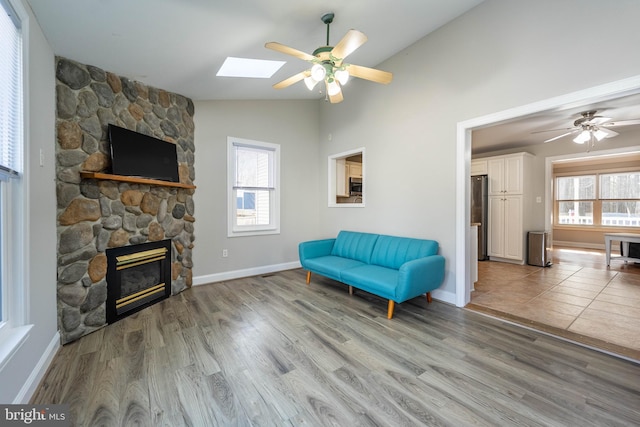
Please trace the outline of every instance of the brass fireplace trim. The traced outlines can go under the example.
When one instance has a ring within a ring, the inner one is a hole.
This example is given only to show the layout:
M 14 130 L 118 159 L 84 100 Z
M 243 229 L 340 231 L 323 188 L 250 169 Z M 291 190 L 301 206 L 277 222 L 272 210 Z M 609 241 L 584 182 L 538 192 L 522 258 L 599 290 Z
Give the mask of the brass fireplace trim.
M 138 252 L 131 254 L 116 256 L 116 270 L 121 270 L 133 267 L 155 261 L 166 259 L 167 248 L 161 248 Z
M 147 288 L 139 292 L 132 294 L 120 299 L 116 300 L 116 309 L 118 309 L 148 296 L 161 292 L 164 292 L 165 283 L 161 283 L 152 287 Z

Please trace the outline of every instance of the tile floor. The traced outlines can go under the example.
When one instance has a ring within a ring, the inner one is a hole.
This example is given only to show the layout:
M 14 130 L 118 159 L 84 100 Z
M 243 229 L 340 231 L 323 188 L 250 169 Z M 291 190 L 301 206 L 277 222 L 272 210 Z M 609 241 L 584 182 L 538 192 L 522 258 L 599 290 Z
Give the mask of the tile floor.
M 551 252 L 552 266 L 545 268 L 488 261 L 479 262 L 479 279 L 475 286 L 471 301 L 467 308 L 492 314 L 607 351 L 640 361 L 640 264 L 611 261 L 611 268 L 606 268 L 604 251 L 571 249 L 555 247 Z

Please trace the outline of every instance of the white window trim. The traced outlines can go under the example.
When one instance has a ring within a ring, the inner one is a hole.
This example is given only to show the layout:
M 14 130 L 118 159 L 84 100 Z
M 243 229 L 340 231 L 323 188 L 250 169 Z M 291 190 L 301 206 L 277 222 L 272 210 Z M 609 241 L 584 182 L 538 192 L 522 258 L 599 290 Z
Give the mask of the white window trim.
M 228 224 L 227 237 L 235 237 L 280 234 L 280 193 L 281 189 L 280 180 L 280 145 L 261 141 L 251 140 L 234 137 L 227 137 L 227 202 Z M 274 188 L 272 198 L 270 217 L 273 221 L 268 225 L 242 226 L 236 226 L 236 205 L 235 192 L 233 186 L 235 181 L 234 144 L 238 144 L 272 150 L 274 151 Z
M 29 211 L 28 194 L 29 177 L 28 164 L 25 160 L 26 154 L 22 156 L 23 166 L 23 172 L 19 179 L 11 179 L 5 182 L 4 207 L 3 226 L 6 233 L 2 234 L 2 261 L 7 268 L 3 270 L 3 275 L 2 279 L 5 286 L 10 283 L 3 296 L 3 312 L 7 313 L 5 322 L 0 323 L 0 372 L 26 340 L 33 325 L 28 324 L 29 310 L 28 285 L 29 281 L 27 263 L 28 251 L 28 223 L 25 217 Z M 22 108 L 23 120 L 22 125 L 23 153 L 29 153 L 29 114 L 29 93 L 28 89 L 29 73 L 28 52 L 29 16 L 20 1 L 4 0 L 14 11 L 20 21 L 22 37 Z
M 365 148 L 363 147 L 358 148 L 328 156 L 328 207 L 365 208 L 366 196 L 366 173 Z M 361 153 L 362 157 L 362 180 L 363 184 L 362 193 L 362 203 L 337 203 L 337 160 L 344 159 Z

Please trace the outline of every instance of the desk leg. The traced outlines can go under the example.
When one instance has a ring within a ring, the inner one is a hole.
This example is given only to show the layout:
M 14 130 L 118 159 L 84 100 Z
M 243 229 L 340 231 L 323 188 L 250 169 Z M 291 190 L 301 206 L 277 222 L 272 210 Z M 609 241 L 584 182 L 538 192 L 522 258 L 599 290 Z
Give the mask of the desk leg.
M 621 255 L 627 257 L 629 257 L 629 246 L 630 242 L 626 241 L 623 241 L 622 244 L 622 251 Z M 626 264 L 629 262 L 626 260 L 623 262 Z
M 606 260 L 606 264 L 608 268 L 610 266 L 611 250 L 611 237 L 605 236 L 605 246 Z

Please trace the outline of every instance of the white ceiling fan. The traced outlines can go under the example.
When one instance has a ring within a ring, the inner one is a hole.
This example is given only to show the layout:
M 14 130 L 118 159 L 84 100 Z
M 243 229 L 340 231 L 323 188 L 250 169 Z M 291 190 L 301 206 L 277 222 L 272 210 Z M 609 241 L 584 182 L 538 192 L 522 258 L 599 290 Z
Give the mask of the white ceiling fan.
M 334 13 L 327 13 L 320 18 L 327 26 L 327 45 L 319 47 L 311 54 L 304 52 L 276 42 L 267 42 L 264 47 L 290 55 L 309 62 L 313 64 L 310 69 L 300 72 L 272 86 L 277 89 L 282 89 L 303 80 L 309 90 L 313 89 L 317 83 L 324 81 L 328 98 L 331 103 L 338 103 L 344 100 L 341 88 L 347 81 L 350 76 L 384 84 L 390 83 L 393 77 L 392 73 L 343 62 L 346 57 L 366 42 L 368 38 L 361 32 L 351 28 L 335 47 L 329 45 L 329 27 L 334 18 Z
M 551 129 L 533 132 L 535 133 L 566 131 L 560 135 L 545 140 L 544 143 L 548 143 L 573 134 L 579 134 L 572 140 L 576 143 L 583 144 L 590 141 L 592 147 L 596 142 L 606 138 L 616 137 L 619 134 L 609 128 L 615 127 L 633 125 L 640 125 L 640 119 L 616 121 L 611 118 L 597 115 L 597 110 L 589 110 L 581 113 L 581 117 L 575 120 L 572 127 L 556 129 Z

